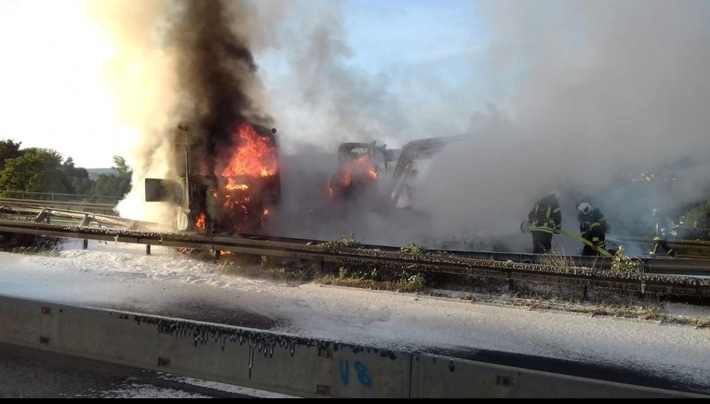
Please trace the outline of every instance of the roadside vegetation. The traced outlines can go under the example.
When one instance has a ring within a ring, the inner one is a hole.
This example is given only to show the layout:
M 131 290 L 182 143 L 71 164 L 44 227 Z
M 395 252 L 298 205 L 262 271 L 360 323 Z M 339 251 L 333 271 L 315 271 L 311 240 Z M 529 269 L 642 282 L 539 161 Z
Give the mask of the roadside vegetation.
M 320 245 L 325 252 L 335 252 L 342 249 L 347 248 L 360 248 L 362 245 L 355 237 L 352 233 L 348 235 L 342 236 L 340 240 L 334 241 L 328 241 Z
M 116 201 L 121 199 L 130 191 L 132 171 L 127 165 L 125 159 L 120 156 L 114 156 L 113 161 L 112 173 L 99 175 L 96 179 L 91 178 L 87 169 L 80 167 L 76 167 L 72 157 L 65 158 L 59 153 L 51 149 L 37 148 L 21 148 L 22 143 L 11 140 L 0 140 L 0 197 L 24 199 L 38 199 L 47 198 L 51 193 L 54 198 L 71 200 L 73 195 L 79 196 L 87 202 L 97 202 Z
M 625 255 L 624 251 L 623 246 L 620 246 L 612 259 L 612 263 L 611 268 L 612 272 L 621 273 L 643 273 L 643 262 L 638 259 L 629 257 Z

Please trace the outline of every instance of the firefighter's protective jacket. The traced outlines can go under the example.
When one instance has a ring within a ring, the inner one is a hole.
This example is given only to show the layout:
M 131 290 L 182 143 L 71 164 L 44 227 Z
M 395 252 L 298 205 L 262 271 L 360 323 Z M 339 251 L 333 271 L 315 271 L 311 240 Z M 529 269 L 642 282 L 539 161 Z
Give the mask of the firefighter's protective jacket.
M 664 240 L 670 235 L 672 235 L 673 227 L 674 229 L 674 224 L 670 218 L 666 217 L 661 218 L 661 215 L 654 215 L 655 221 L 654 241 Z
M 602 213 L 598 208 L 595 208 L 586 215 L 580 212 L 578 215 L 580 229 L 580 233 L 583 238 L 591 242 L 596 246 L 605 246 L 605 236 L 609 229 L 608 224 Z
M 533 228 L 532 231 L 539 231 L 549 233 L 558 233 L 561 229 L 561 211 L 558 200 L 552 195 L 548 195 L 535 203 L 528 215 L 528 223 Z

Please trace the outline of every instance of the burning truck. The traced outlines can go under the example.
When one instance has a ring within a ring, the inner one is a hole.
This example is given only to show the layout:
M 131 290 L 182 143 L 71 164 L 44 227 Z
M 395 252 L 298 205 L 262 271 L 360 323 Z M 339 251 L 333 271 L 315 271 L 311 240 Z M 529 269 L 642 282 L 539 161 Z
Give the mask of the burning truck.
M 381 166 L 386 167 L 385 153 L 387 148 L 383 145 L 378 147 L 375 142 L 347 142 L 341 144 L 338 149 L 338 162 L 336 172 L 329 176 L 327 186 L 328 197 L 332 200 L 350 200 L 365 194 L 375 187 L 382 171 Z
M 338 151 L 338 161 L 336 171 L 328 178 L 327 189 L 329 200 L 336 202 L 351 202 L 363 199 L 368 199 L 381 209 L 396 208 L 411 208 L 412 187 L 415 177 L 425 175 L 419 171 L 425 168 L 435 155 L 440 152 L 449 144 L 463 140 L 466 136 L 451 136 L 449 137 L 434 137 L 410 141 L 400 149 L 387 149 L 385 145 L 378 145 L 374 142 L 348 142 L 340 144 Z
M 204 145 L 190 143 L 192 127 L 184 123 L 178 125 L 178 142 L 183 146 L 181 159 L 182 163 L 178 165 L 179 181 L 150 178 L 145 179 L 146 202 L 167 202 L 177 205 L 179 209 L 176 225 L 177 230 L 232 234 L 254 234 L 263 232 L 270 214 L 281 201 L 280 158 L 276 130 L 244 121 L 234 127 L 231 142 L 214 149 L 214 153 L 195 152 Z

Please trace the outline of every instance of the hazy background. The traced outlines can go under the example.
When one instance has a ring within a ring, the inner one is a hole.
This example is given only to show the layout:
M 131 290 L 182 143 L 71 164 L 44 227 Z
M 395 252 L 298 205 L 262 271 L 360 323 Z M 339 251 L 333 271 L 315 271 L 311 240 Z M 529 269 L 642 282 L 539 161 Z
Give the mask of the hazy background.
M 351 232 L 364 242 L 468 243 L 476 248 L 523 250 L 532 242 L 517 229 L 535 200 L 553 189 L 560 191 L 564 211 L 563 228 L 576 232 L 575 205 L 584 196 L 602 208 L 617 233 L 624 219 L 645 215 L 655 206 L 668 210 L 707 198 L 710 109 L 710 2 L 702 0 L 527 1 L 321 0 L 208 1 L 219 11 L 216 19 L 197 18 L 190 1 L 136 0 L 87 0 L 85 9 L 70 1 L 43 2 L 0 0 L 1 45 L 4 52 L 0 100 L 9 120 L 0 135 L 23 142 L 23 146 L 53 147 L 86 167 L 111 159 L 94 160 L 91 156 L 125 154 L 134 172 L 134 190 L 120 206 L 122 216 L 169 221 L 174 212 L 159 204 L 147 205 L 143 202 L 143 177 L 174 177 L 170 162 L 176 121 L 214 116 L 214 94 L 229 94 L 221 105 L 238 106 L 230 112 L 276 126 L 282 146 L 284 201 L 272 230 L 281 234 L 333 238 Z M 423 215 L 362 210 L 332 214 L 323 207 L 324 179 L 335 166 L 334 152 L 341 141 L 375 141 L 396 148 L 413 139 L 467 134 L 467 139 L 437 156 L 419 182 L 413 207 Z M 27 127 L 62 141 L 43 144 Z M 82 60 L 80 76 L 75 74 L 71 59 Z M 658 176 L 671 172 L 662 187 Z M 222 93 L 215 83 L 230 82 Z M 93 153 L 78 154 L 83 145 Z

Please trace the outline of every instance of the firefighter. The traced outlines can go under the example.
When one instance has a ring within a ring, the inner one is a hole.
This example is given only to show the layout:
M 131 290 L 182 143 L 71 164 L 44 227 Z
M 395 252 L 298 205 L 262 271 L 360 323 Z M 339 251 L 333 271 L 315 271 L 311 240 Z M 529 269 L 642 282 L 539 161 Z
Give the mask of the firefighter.
M 672 222 L 666 217 L 663 221 L 658 209 L 654 208 L 652 212 L 652 216 L 655 222 L 655 230 L 653 240 L 653 245 L 652 250 L 648 253 L 653 257 L 655 257 L 660 247 L 666 254 L 674 258 L 677 258 L 677 251 L 669 246 L 666 239 L 666 234 L 672 226 Z
M 550 252 L 553 234 L 559 234 L 561 230 L 561 211 L 559 203 L 559 196 L 556 191 L 552 191 L 547 195 L 536 202 L 533 206 L 528 215 L 528 223 L 532 235 L 533 247 L 533 253 L 537 254 Z
M 606 251 L 606 234 L 609 230 L 608 224 L 600 209 L 591 207 L 593 206 L 587 202 L 582 202 L 577 205 L 578 217 L 580 232 L 582 238 L 590 242 L 593 245 L 584 244 L 582 254 L 586 256 L 599 255 L 601 251 Z

